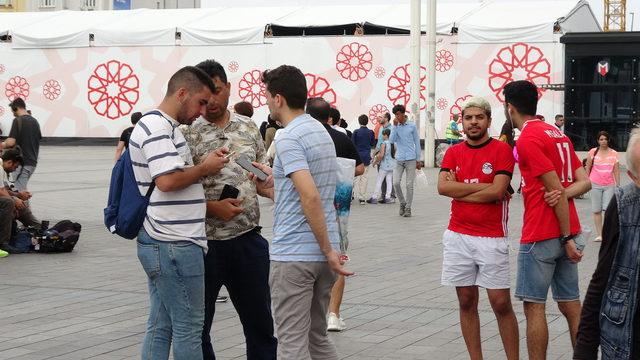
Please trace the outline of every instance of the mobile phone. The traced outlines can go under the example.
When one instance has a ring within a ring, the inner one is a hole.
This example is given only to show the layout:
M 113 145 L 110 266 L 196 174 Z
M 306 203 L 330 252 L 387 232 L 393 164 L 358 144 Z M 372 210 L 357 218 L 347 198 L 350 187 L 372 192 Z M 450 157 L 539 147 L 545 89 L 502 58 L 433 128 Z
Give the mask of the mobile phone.
M 235 162 L 244 169 L 254 174 L 259 180 L 264 181 L 267 179 L 268 175 L 261 170 L 255 167 L 245 156 L 242 156 L 235 159 Z
M 220 201 L 225 199 L 230 198 L 236 199 L 237 198 L 239 194 L 239 190 L 235 187 L 231 185 L 227 184 L 225 184 L 220 195 L 219 200 Z

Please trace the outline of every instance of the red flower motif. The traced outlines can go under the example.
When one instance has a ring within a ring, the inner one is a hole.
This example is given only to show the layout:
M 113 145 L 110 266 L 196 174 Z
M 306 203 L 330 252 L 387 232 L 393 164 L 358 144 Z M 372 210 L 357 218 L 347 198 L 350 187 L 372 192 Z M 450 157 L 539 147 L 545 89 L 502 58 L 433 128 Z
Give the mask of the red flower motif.
M 46 98 L 51 101 L 56 99 L 60 96 L 61 92 L 61 87 L 60 83 L 56 80 L 50 79 L 45 82 L 43 89 L 43 93 Z
M 239 65 L 237 61 L 230 61 L 227 67 L 230 72 L 234 73 L 238 71 L 239 69 Z
M 451 69 L 454 63 L 454 56 L 450 51 L 446 50 L 440 50 L 436 52 L 435 63 L 435 70 L 441 72 L 445 72 Z
M 451 106 L 450 111 L 450 119 L 453 119 L 455 114 L 460 115 L 461 115 L 462 111 L 462 106 L 467 99 L 473 96 L 471 95 L 466 95 L 456 99 L 455 103 Z M 457 121 L 459 122 L 462 120 L 460 119 Z
M 21 98 L 25 101 L 28 97 L 30 92 L 30 86 L 26 79 L 20 76 L 15 76 L 10 79 L 5 86 L 5 94 L 10 102 L 17 98 Z
M 336 56 L 336 68 L 342 77 L 353 82 L 364 79 L 372 68 L 372 55 L 367 46 L 356 42 L 349 43 L 351 44 L 343 46 Z
M 388 89 L 387 90 L 387 96 L 389 100 L 395 104 L 399 103 L 407 106 L 410 100 L 410 90 L 409 86 L 411 78 L 408 70 L 410 65 L 410 63 L 395 69 L 394 73 L 389 78 L 387 82 Z M 421 65 L 421 73 L 423 74 L 420 78 L 420 109 L 423 110 L 426 106 L 426 101 L 424 93 L 426 89 L 426 85 L 424 85 L 426 77 L 426 68 Z
M 385 76 L 386 72 L 386 70 L 381 66 L 377 66 L 374 70 L 374 74 L 376 78 L 382 78 Z
M 439 110 L 443 110 L 447 107 L 448 103 L 448 101 L 444 98 L 439 98 L 436 103 L 436 105 Z
M 517 80 L 527 80 L 535 84 L 546 84 L 550 83 L 550 76 L 551 68 L 550 63 L 545 57 L 540 48 L 523 43 L 515 43 L 517 44 L 500 49 L 497 54 L 495 59 L 489 64 L 489 86 L 499 100 L 504 103 L 502 91 L 505 85 L 510 82 Z M 544 89 L 538 88 L 538 95 L 539 99 L 543 95 Z
M 239 82 L 238 89 L 239 87 L 238 94 L 242 100 L 251 103 L 254 108 L 257 108 L 261 106 L 266 105 L 267 101 L 266 94 L 266 85 L 261 81 L 262 72 L 259 70 L 253 70 L 244 74 L 242 78 Z
M 375 125 L 378 123 L 378 119 L 377 121 L 378 116 L 387 113 L 389 113 L 389 109 L 384 105 L 380 104 L 375 104 L 369 111 L 369 118 L 371 123 Z
M 97 66 L 88 80 L 88 100 L 98 115 L 104 116 L 110 119 L 116 119 L 128 114 L 132 111 L 133 107 L 139 100 L 139 79 L 130 66 L 117 60 L 111 60 Z
M 308 98 L 321 97 L 325 99 L 331 106 L 335 106 L 337 99 L 336 93 L 331 87 L 326 78 L 310 73 L 306 73 L 305 76 L 307 84 L 308 92 Z

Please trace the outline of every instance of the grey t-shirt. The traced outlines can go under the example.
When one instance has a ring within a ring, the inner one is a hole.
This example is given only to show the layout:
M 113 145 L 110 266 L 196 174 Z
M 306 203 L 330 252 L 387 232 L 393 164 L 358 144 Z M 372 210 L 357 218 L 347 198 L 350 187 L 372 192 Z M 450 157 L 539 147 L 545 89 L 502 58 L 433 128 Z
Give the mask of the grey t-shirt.
M 40 141 L 42 137 L 38 121 L 30 115 L 24 115 L 14 119 L 12 125 L 9 135 L 10 138 L 15 138 L 17 145 L 21 148 L 25 166 L 36 166 L 38 157 Z M 19 121 L 22 124 L 18 124 Z

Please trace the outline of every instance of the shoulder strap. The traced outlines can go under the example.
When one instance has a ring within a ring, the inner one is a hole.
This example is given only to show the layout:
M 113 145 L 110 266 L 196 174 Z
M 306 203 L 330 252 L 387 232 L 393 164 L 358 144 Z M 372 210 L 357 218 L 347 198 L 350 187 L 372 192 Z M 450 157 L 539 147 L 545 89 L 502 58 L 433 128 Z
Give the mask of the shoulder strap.
M 145 197 L 149 198 L 151 195 L 154 189 L 156 184 L 155 185 L 155 180 L 153 180 L 145 196 Z

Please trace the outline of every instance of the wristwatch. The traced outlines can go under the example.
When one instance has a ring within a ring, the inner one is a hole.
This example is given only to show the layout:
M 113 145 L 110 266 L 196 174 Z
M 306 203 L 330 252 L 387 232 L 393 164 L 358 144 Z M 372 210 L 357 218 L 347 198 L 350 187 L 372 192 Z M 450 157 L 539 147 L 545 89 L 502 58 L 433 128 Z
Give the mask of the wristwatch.
M 560 238 L 560 242 L 562 246 L 565 246 L 568 241 L 574 239 L 575 235 L 569 234 L 571 235 L 561 236 Z

